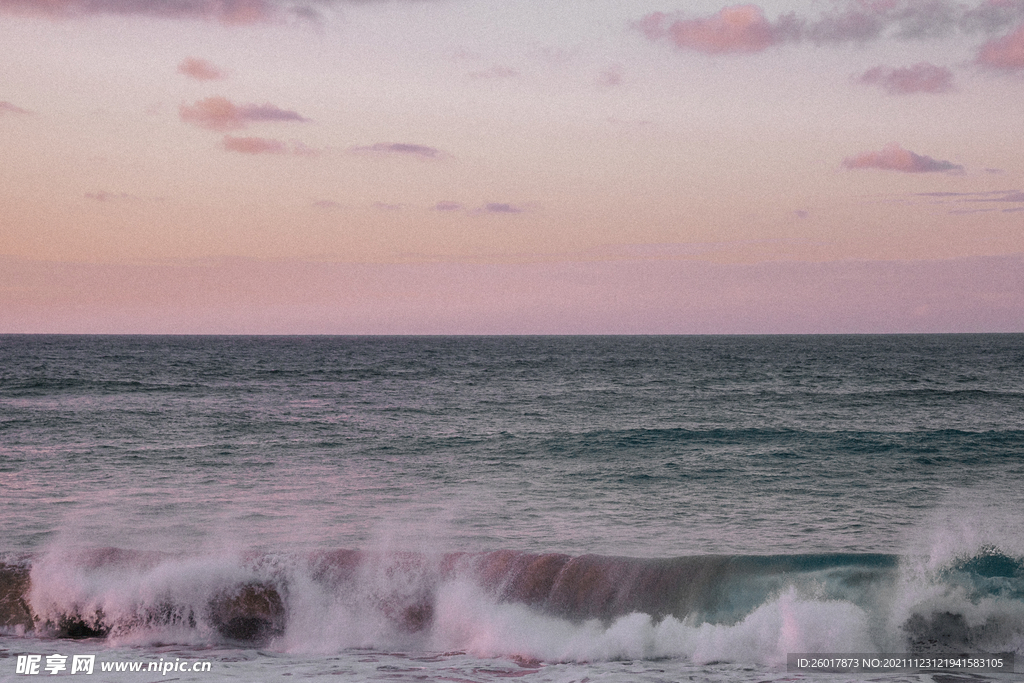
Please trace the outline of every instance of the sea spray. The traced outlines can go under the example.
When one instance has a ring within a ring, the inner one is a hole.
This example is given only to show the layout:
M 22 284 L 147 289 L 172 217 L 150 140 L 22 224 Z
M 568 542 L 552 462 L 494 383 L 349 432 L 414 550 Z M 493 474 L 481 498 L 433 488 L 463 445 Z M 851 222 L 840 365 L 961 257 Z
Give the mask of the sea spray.
M 1024 631 L 1024 564 L 989 547 L 938 570 L 919 571 L 925 560 L 881 555 L 698 556 L 660 559 L 497 552 L 428 554 L 399 551 L 335 550 L 299 556 L 251 553 L 187 556 L 98 548 L 54 549 L 23 565 L 5 565 L 6 596 L 22 589 L 21 603 L 31 619 L 8 607 L 4 627 L 63 637 L 107 638 L 116 643 L 177 642 L 184 644 L 252 643 L 292 653 L 337 652 L 352 648 L 395 650 L 463 650 L 482 656 L 522 657 L 546 661 L 580 661 L 682 657 L 696 662 L 745 661 L 781 666 L 789 652 L 927 652 L 952 649 L 963 652 L 1019 651 Z

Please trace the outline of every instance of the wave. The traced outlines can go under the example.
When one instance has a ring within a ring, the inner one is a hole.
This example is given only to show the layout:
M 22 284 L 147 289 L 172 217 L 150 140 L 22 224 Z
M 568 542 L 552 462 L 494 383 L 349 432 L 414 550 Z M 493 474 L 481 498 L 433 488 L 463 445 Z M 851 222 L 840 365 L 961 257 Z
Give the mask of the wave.
M 37 556 L 11 557 L 0 563 L 0 625 L 8 634 L 50 638 L 103 638 L 115 644 L 179 643 L 192 644 L 234 643 L 288 651 L 326 652 L 352 648 L 423 649 L 560 661 L 683 656 L 698 661 L 784 662 L 787 652 L 1024 652 L 1024 560 L 985 546 L 935 568 L 912 558 L 886 554 L 712 555 L 658 559 L 502 551 L 440 554 L 366 550 L 337 550 L 298 555 L 259 553 L 185 556 L 111 548 L 55 549 Z

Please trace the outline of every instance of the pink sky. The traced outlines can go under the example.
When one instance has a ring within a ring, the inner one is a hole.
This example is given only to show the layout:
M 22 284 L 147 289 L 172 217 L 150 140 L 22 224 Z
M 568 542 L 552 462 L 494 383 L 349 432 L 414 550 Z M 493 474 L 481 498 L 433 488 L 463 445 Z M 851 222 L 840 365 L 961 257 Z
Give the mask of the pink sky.
M 1020 112 L 1024 96 L 1024 0 L 835 0 L 734 5 L 648 1 L 332 0 L 310 3 L 275 0 L 0 0 L 0 150 L 0 332 L 355 333 L 594 333 L 1024 331 L 1024 161 Z

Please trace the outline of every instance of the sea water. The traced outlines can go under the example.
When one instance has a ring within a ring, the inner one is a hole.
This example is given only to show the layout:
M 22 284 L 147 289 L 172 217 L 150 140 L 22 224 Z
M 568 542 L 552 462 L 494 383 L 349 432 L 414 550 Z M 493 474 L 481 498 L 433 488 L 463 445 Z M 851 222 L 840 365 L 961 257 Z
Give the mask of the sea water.
M 41 675 L 124 681 L 413 680 L 490 681 L 513 677 L 531 681 L 1018 680 L 1020 675 L 969 671 L 832 674 L 787 671 L 790 653 L 1014 654 L 1024 661 L 1024 335 L 585 337 L 296 337 L 0 336 L 0 681 L 29 680 L 31 660 Z

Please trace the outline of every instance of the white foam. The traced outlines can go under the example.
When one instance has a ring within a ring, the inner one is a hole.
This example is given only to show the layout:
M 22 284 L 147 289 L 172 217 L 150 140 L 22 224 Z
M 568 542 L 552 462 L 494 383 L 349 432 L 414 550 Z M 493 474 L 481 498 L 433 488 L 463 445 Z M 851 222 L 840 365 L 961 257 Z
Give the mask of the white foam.
M 102 615 L 104 623 L 112 627 L 111 642 L 146 642 L 152 638 L 174 642 L 210 641 L 213 629 L 204 621 L 209 603 L 219 592 L 229 590 L 243 583 L 268 579 L 266 569 L 255 567 L 238 555 L 230 554 L 195 556 L 134 556 L 123 561 L 98 562 L 83 550 L 54 547 L 33 562 L 28 602 L 34 614 L 44 621 L 57 622 L 63 617 L 78 615 L 90 626 L 98 613 Z M 147 623 L 147 616 L 166 612 L 169 608 L 176 619 Z M 187 626 L 190 615 L 195 623 L 195 628 Z

